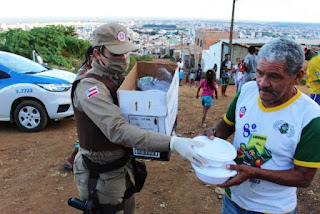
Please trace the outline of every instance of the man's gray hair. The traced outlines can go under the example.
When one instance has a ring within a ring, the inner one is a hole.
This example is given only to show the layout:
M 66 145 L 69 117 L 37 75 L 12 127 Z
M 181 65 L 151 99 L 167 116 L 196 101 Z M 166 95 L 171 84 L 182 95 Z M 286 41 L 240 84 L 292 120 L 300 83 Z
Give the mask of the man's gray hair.
M 275 61 L 276 62 L 284 61 L 285 63 L 286 72 L 290 75 L 292 76 L 302 68 L 303 68 L 304 60 L 304 54 L 302 50 L 301 45 L 291 40 L 282 38 L 280 39 L 275 39 L 265 44 L 260 50 L 258 54 L 259 61 L 262 60 L 266 61 L 271 62 Z

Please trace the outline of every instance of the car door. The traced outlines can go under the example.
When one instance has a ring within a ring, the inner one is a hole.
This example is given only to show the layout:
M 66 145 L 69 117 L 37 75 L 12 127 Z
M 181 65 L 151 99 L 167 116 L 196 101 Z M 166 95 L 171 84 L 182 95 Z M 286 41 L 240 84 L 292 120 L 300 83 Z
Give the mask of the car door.
M 7 103 L 8 97 L 11 95 L 7 92 L 6 88 L 12 84 L 10 78 L 11 80 L 11 75 L 6 72 L 0 66 L 0 99 L 2 104 L 0 106 L 0 120 L 3 121 L 9 121 L 10 119 L 10 107 L 8 107 L 8 101 Z

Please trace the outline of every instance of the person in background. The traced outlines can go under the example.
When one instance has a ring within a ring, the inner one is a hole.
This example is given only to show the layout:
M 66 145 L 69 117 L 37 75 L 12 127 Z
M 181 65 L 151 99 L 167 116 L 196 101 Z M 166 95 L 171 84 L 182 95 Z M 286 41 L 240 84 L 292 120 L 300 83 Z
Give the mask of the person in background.
M 238 91 L 240 87 L 239 87 L 242 77 L 242 60 L 241 58 L 237 58 L 236 63 L 237 61 L 237 64 L 233 66 L 233 67 L 232 71 L 235 84 L 236 89 L 236 93 Z
M 218 65 L 216 64 L 214 64 L 213 68 L 213 72 L 216 74 L 217 73 Z
M 186 69 L 185 75 L 186 73 L 185 78 L 185 83 L 190 85 L 190 78 L 189 80 L 190 76 L 190 69 Z
M 308 65 L 306 75 L 307 73 L 307 85 L 310 95 L 311 99 L 313 99 L 319 106 L 320 104 L 320 54 L 316 53 L 316 52 L 311 50 L 307 50 L 305 54 L 305 59 L 310 62 L 309 63 Z
M 245 56 L 243 65 L 244 63 L 245 71 L 242 80 L 241 85 L 243 85 L 248 82 L 256 79 L 256 70 L 258 62 L 258 58 L 255 53 L 256 53 L 256 49 L 255 46 L 250 46 L 248 49 L 248 53 L 246 57 Z
M 216 80 L 217 68 L 217 64 L 215 63 L 213 67 L 214 77 L 214 82 L 216 82 L 216 89 L 218 92 L 218 84 Z
M 195 86 L 198 87 L 199 84 L 202 77 L 202 71 L 201 64 L 198 64 L 198 68 L 196 72 L 195 84 L 196 82 Z
M 231 69 L 232 71 L 232 64 L 230 60 L 230 54 L 225 54 L 225 60 L 222 62 L 221 67 L 222 72 L 221 81 L 222 89 L 221 87 L 222 97 L 227 97 L 226 93 L 227 87 L 229 85 L 230 73 Z
M 191 65 L 190 74 L 190 86 L 193 86 L 195 84 L 195 80 L 196 70 L 193 65 Z
M 193 151 L 192 147 L 199 147 L 205 144 L 191 139 L 167 135 L 143 130 L 126 122 L 118 105 L 118 101 L 116 92 L 123 80 L 123 73 L 128 70 L 130 57 L 127 53 L 138 50 L 138 46 L 129 41 L 127 35 L 127 29 L 122 25 L 112 23 L 99 26 L 93 33 L 93 53 L 95 57 L 92 63 L 92 69 L 85 75 L 79 76 L 73 84 L 71 95 L 80 148 L 75 158 L 73 167 L 74 177 L 81 199 L 89 203 L 93 202 L 96 207 L 93 213 L 135 214 L 135 194 L 138 188 L 142 188 L 146 174 L 141 178 L 141 171 L 145 171 L 145 167 L 128 157 L 125 148 L 134 148 L 160 152 L 165 151 L 175 151 L 179 154 L 193 163 L 202 166 L 208 166 L 207 162 Z
M 91 65 L 94 58 L 93 53 L 94 48 L 91 46 L 89 46 L 85 53 L 85 60 L 82 64 L 80 68 L 77 73 L 77 77 L 85 74 L 92 68 L 92 65 Z
M 205 122 L 207 118 L 207 114 L 209 109 L 213 104 L 213 90 L 215 93 L 215 98 L 218 99 L 217 86 L 218 86 L 216 82 L 214 81 L 216 80 L 215 77 L 216 75 L 214 71 L 212 70 L 208 70 L 206 73 L 206 79 L 205 79 L 202 81 L 201 82 L 199 88 L 198 88 L 196 97 L 198 100 L 199 96 L 199 93 L 202 87 L 201 101 L 203 106 L 203 114 L 201 124 L 201 125 L 204 129 L 206 127 L 206 123 Z
M 320 107 L 306 95 L 302 93 L 294 86 L 300 82 L 304 75 L 304 54 L 299 44 L 287 39 L 274 39 L 263 46 L 259 52 L 256 81 L 251 81 L 242 86 L 233 99 L 223 119 L 214 126 L 207 129 L 204 133 L 211 139 L 215 136 L 226 140 L 235 132 L 233 144 L 238 154 L 235 161 L 238 165 L 226 165 L 228 169 L 237 171 L 237 175 L 219 186 L 226 187 L 222 207 L 222 214 L 278 213 L 295 214 L 297 205 L 297 187 L 309 187 L 320 165 Z
M 91 65 L 94 58 L 93 53 L 93 47 L 91 46 L 89 46 L 85 53 L 85 60 L 82 64 L 80 68 L 77 73 L 77 77 L 82 76 L 80 75 L 85 75 L 92 67 Z M 75 147 L 72 151 L 66 158 L 66 164 L 63 165 L 66 170 L 68 170 L 72 171 L 73 169 L 73 167 L 74 159 L 80 147 L 79 142 L 77 142 L 75 143 Z
M 35 53 L 37 61 L 39 64 L 44 64 L 44 62 L 42 58 L 39 54 L 37 50 L 35 50 Z
M 184 69 L 183 65 L 182 60 L 180 57 L 177 63 L 178 68 L 179 72 L 179 84 L 181 87 L 182 83 L 181 85 L 183 78 L 184 74 L 183 67 Z

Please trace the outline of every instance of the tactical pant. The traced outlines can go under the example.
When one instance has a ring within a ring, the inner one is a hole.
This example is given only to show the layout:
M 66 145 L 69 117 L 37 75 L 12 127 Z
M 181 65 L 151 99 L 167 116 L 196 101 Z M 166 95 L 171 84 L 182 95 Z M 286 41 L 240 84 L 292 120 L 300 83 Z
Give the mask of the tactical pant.
M 100 204 L 104 204 L 117 205 L 124 201 L 125 205 L 124 211 L 117 212 L 117 214 L 135 214 L 135 195 L 128 199 L 124 200 L 124 194 L 127 188 L 134 184 L 133 167 L 130 161 L 125 166 L 109 172 L 101 173 L 96 186 L 99 202 Z M 95 152 L 86 150 L 81 148 L 76 156 L 73 168 L 74 170 L 74 179 L 78 189 L 80 196 L 81 200 L 85 201 L 88 200 L 89 193 L 88 188 L 88 183 L 90 172 L 85 164 L 83 159 L 82 154 L 86 155 L 90 160 L 97 163 L 104 164 L 111 162 L 120 158 L 124 155 L 124 150 L 104 151 Z

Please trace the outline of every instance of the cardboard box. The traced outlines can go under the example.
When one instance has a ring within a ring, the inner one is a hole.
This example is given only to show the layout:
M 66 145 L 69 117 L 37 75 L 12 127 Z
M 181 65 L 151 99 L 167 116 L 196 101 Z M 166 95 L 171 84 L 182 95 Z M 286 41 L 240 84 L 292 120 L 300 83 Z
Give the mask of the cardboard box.
M 156 132 L 171 135 L 176 121 L 178 106 L 178 99 L 179 79 L 177 67 L 175 64 L 169 64 L 149 62 L 137 62 L 120 87 L 117 92 L 118 93 L 119 105 L 126 121 L 130 124 L 137 126 L 142 129 Z M 149 91 L 138 91 L 136 85 L 137 80 L 142 77 L 149 76 L 155 77 L 157 69 L 163 67 L 173 74 L 173 80 L 167 92 L 151 90 Z M 162 160 L 169 160 L 170 156 L 170 152 L 150 152 L 142 150 L 133 149 L 133 155 L 143 158 Z

